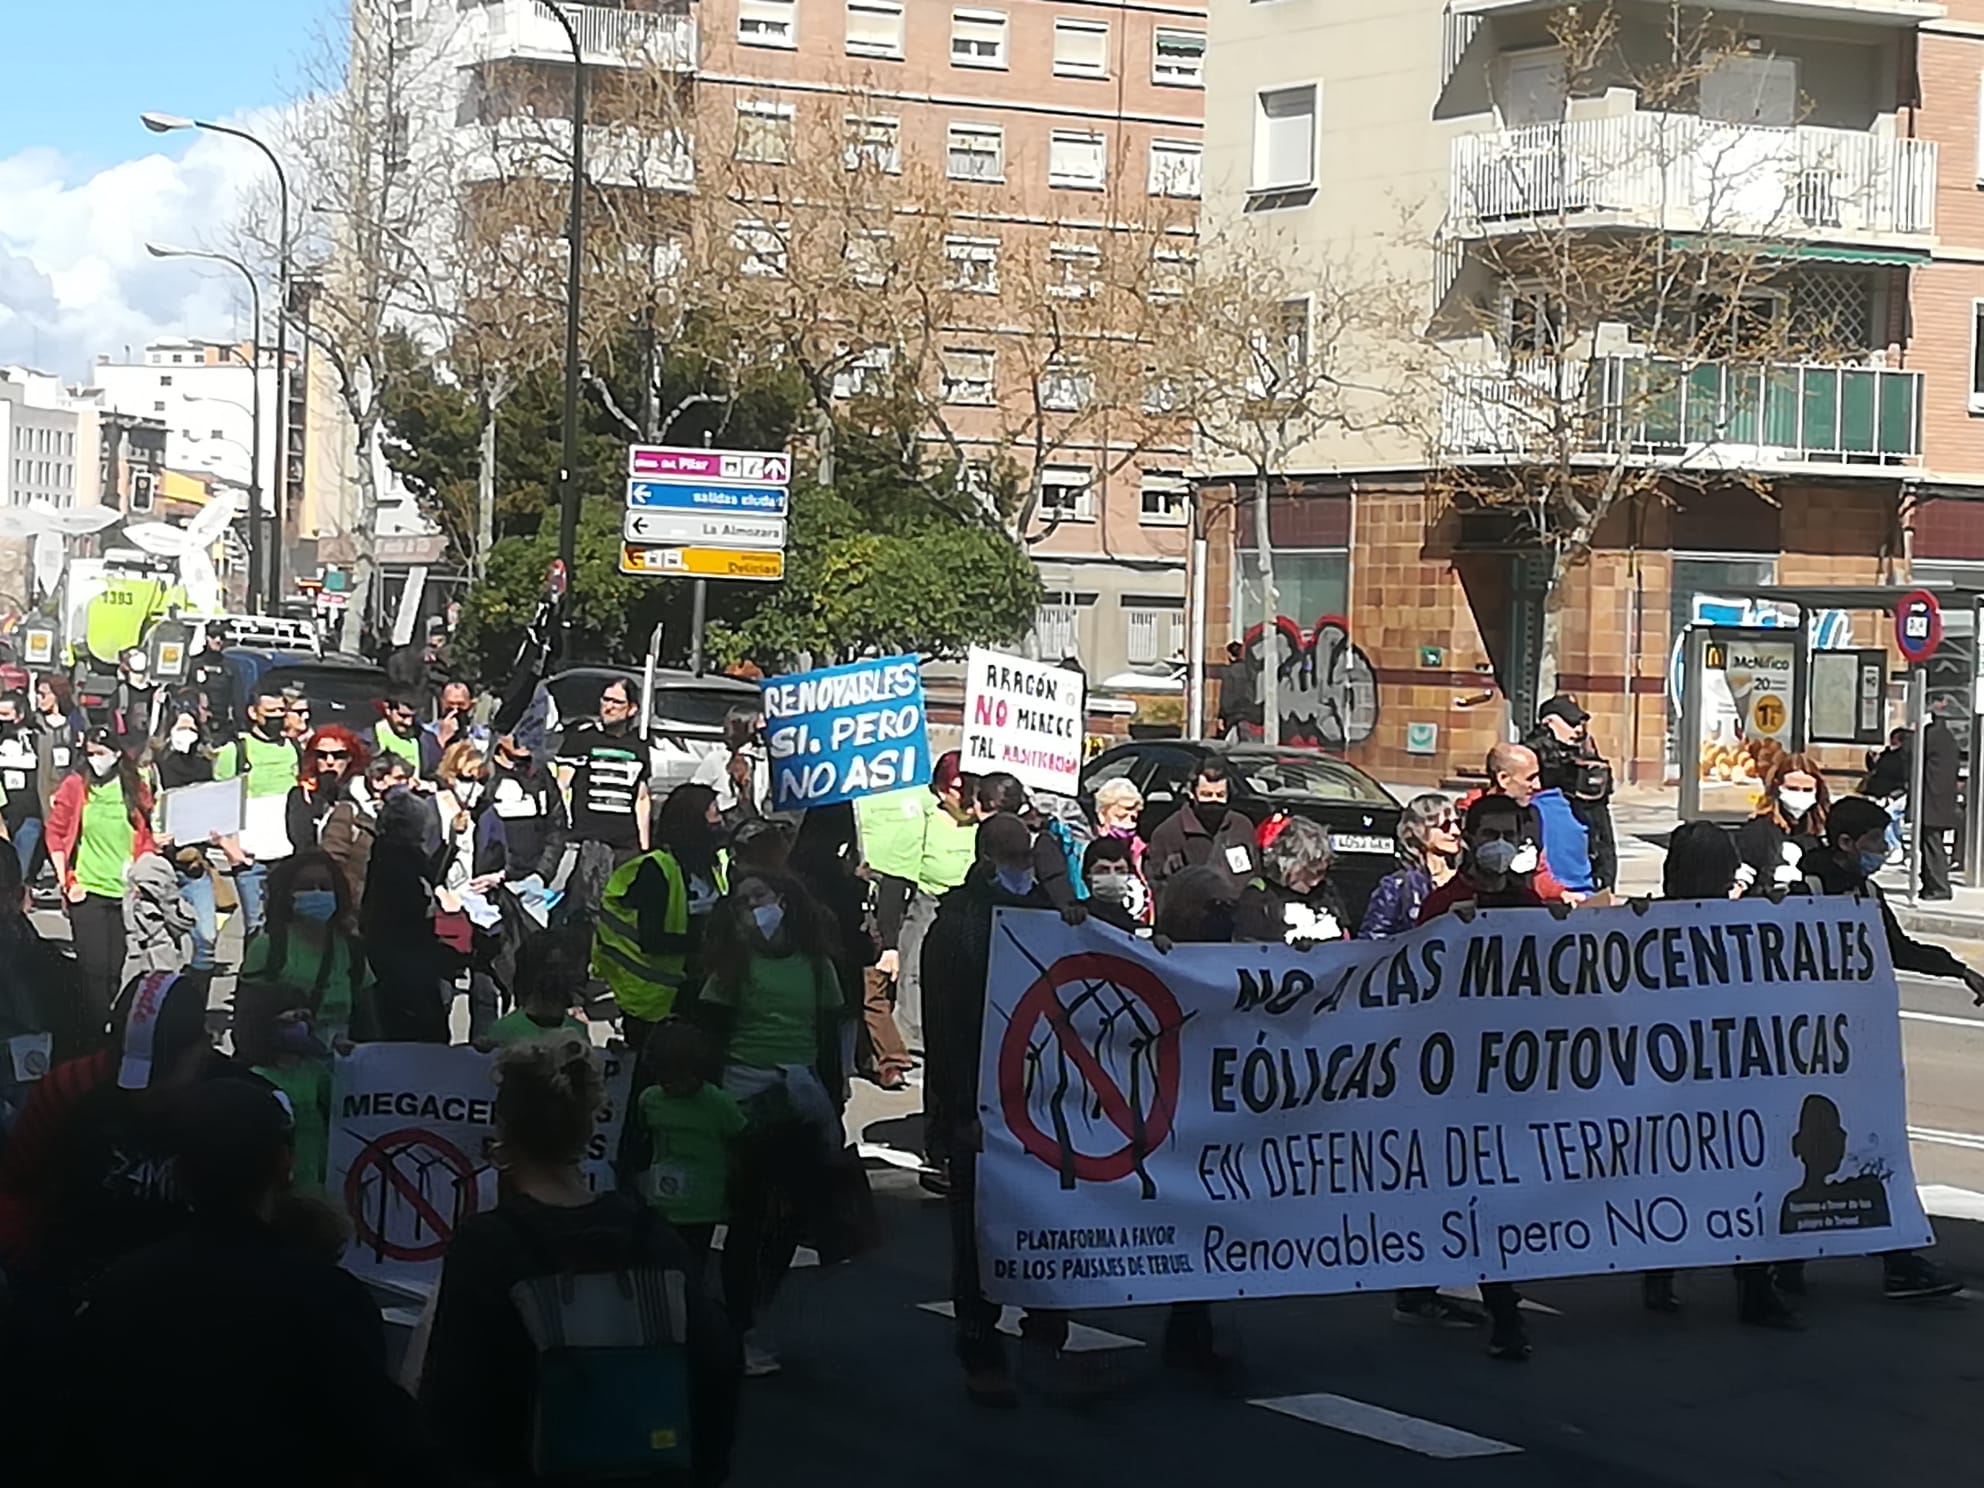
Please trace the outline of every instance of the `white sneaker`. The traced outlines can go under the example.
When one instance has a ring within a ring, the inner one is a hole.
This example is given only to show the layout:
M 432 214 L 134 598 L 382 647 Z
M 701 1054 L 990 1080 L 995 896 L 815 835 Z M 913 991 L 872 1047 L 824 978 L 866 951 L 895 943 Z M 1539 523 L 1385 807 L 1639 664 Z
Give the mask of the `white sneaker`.
M 743 1339 L 743 1373 L 746 1378 L 759 1378 L 778 1373 L 782 1368 L 782 1363 L 775 1351 L 761 1342 L 755 1329 Z

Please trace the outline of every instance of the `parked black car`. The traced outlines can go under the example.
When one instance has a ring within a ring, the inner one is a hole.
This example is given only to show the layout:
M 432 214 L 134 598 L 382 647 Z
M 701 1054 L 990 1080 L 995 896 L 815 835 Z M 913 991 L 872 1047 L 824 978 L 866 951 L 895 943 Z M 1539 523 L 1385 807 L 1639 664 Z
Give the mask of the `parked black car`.
M 1109 779 L 1126 778 L 1143 793 L 1146 802 L 1138 831 L 1146 838 L 1184 803 L 1199 763 L 1209 755 L 1223 759 L 1231 771 L 1233 803 L 1260 825 L 1279 812 L 1308 817 L 1330 830 L 1335 857 L 1330 876 L 1354 918 L 1359 918 L 1374 886 L 1396 867 L 1396 832 L 1403 808 L 1382 783 L 1352 764 L 1313 751 L 1216 740 L 1145 740 L 1117 746 L 1097 757 L 1082 772 L 1080 800 L 1092 817 L 1095 788 Z

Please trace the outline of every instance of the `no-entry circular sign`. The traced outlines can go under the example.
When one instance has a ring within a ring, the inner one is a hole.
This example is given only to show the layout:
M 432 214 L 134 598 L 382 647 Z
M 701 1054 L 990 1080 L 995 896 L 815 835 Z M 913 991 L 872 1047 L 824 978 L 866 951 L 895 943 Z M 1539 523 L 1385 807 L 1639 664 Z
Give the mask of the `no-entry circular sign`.
M 998 1075 L 1002 1112 L 1008 1128 L 1026 1151 L 1057 1172 L 1069 1170 L 1080 1180 L 1104 1184 L 1127 1176 L 1168 1137 L 1179 1100 L 1181 1011 L 1174 995 L 1150 969 L 1134 961 L 1108 954 L 1084 953 L 1061 958 L 1046 969 L 1021 998 L 1008 1023 L 1000 1049 Z M 1072 1132 L 1063 1140 L 1042 1130 L 1031 1109 L 1026 1077 L 1028 1057 L 1042 1028 L 1081 1081 L 1083 1102 L 1098 1108 L 1121 1145 L 1106 1133 L 1097 1144 L 1109 1149 L 1092 1153 L 1075 1146 Z M 1127 1018 L 1138 1033 L 1124 1043 L 1135 1059 L 1148 1058 L 1155 1070 L 1147 1093 L 1130 1081 L 1136 1099 L 1125 1093 L 1121 1079 L 1087 1043 L 1076 1019 L 1083 1003 L 1099 1002 L 1095 1021 Z
M 1895 606 L 1895 628 L 1897 649 L 1910 662 L 1921 663 L 1933 656 L 1943 638 L 1943 624 L 1939 602 L 1931 591 L 1918 589 L 1905 594 Z
M 381 1258 L 410 1263 L 440 1259 L 458 1226 L 478 1211 L 477 1166 L 459 1147 L 425 1128 L 406 1128 L 378 1137 L 367 1145 L 352 1164 L 345 1183 L 345 1202 L 358 1242 Z

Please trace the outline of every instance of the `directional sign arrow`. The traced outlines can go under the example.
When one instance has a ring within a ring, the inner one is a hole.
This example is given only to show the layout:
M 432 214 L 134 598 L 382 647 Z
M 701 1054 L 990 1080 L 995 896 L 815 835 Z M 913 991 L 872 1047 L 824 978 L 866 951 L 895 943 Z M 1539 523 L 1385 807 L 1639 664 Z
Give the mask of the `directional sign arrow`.
M 627 485 L 627 508 L 645 508 L 695 513 L 782 517 L 788 509 L 789 493 L 785 488 L 672 478 L 631 479 Z
M 622 531 L 628 542 L 719 547 L 784 548 L 787 534 L 786 522 L 782 517 L 660 510 L 641 508 L 626 511 Z

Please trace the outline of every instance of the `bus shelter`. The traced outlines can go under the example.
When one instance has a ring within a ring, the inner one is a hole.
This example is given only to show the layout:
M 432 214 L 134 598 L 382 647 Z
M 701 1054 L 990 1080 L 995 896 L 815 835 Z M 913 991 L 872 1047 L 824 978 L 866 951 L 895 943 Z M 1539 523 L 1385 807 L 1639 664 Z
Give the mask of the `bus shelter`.
M 1774 760 L 1818 745 L 1881 748 L 1894 724 L 1909 726 L 1917 740 L 1932 713 L 1949 726 L 1959 748 L 1962 823 L 1955 865 L 1961 883 L 1984 884 L 1984 791 L 1974 790 L 1973 740 L 1984 738 L 1984 668 L 1979 667 L 1984 590 L 1955 585 L 1786 585 L 1745 588 L 1745 597 L 1777 610 L 1784 620 L 1776 625 L 1690 625 L 1682 640 L 1683 682 L 1679 722 L 1680 810 L 1682 818 L 1746 815 Z M 1895 643 L 1895 614 L 1904 603 L 1926 593 L 1941 616 L 1941 639 L 1921 662 L 1906 661 Z M 1921 752 L 1913 752 L 1906 840 L 1910 899 L 1919 890 Z M 1814 636 L 1816 618 L 1832 612 L 1851 614 L 1856 645 L 1817 645 Z

